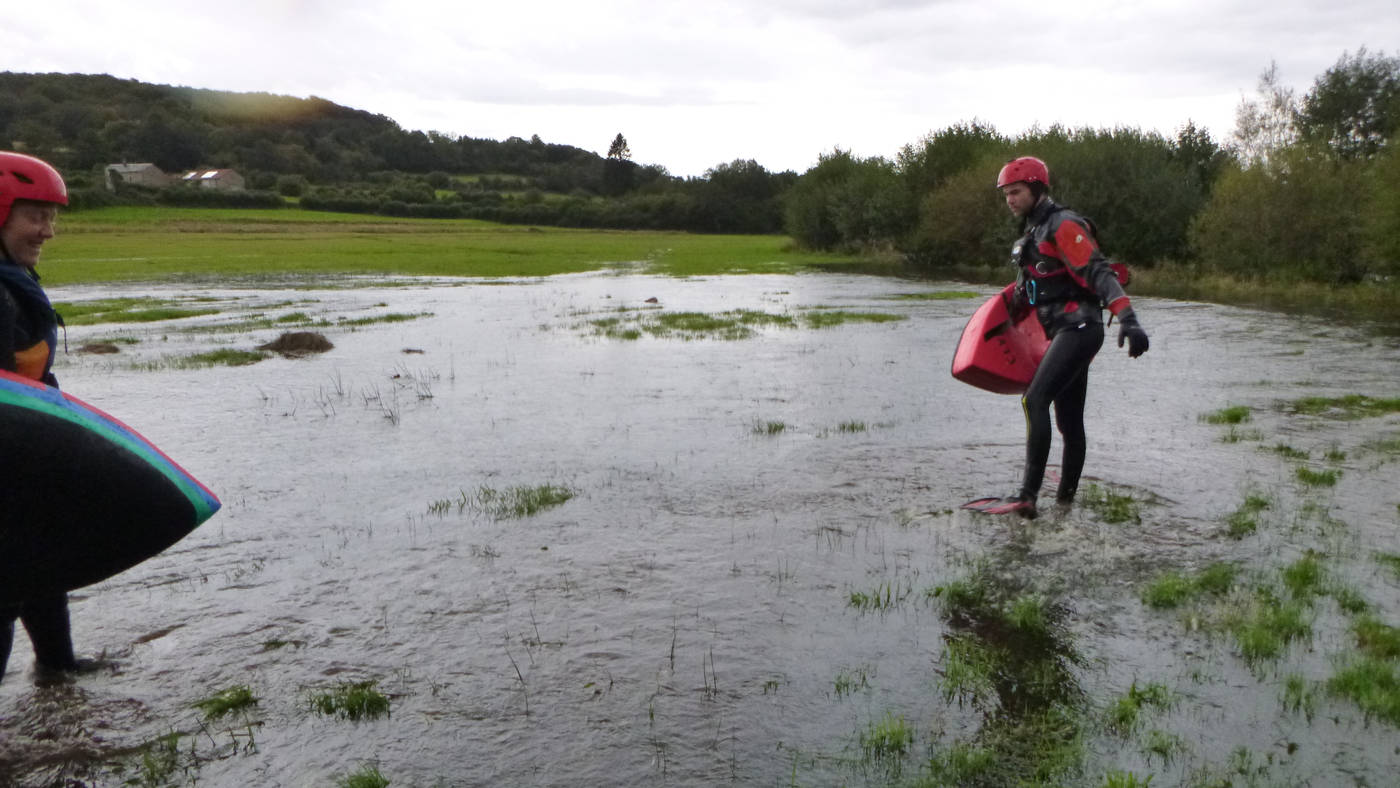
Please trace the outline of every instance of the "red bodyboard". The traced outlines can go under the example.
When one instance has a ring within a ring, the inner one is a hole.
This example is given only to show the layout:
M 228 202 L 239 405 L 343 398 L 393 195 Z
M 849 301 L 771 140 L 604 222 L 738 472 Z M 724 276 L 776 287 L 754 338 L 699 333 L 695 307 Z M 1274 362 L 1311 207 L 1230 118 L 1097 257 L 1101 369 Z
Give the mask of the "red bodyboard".
M 1021 394 L 1027 388 L 1050 344 L 1033 310 L 1029 309 L 1016 320 L 1012 320 L 1006 305 L 1014 288 L 1013 282 L 978 308 L 964 329 L 953 359 L 952 374 L 956 379 L 982 389 L 1002 394 Z

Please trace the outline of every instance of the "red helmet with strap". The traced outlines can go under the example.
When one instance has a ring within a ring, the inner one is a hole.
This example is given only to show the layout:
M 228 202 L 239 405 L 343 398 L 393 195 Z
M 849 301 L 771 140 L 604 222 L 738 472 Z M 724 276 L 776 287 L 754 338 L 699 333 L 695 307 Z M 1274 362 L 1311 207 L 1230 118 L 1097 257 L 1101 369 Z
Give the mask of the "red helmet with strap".
M 68 205 L 68 193 L 62 177 L 54 167 L 35 157 L 8 151 L 0 151 L 0 227 L 8 220 L 13 204 L 16 200 L 29 200 Z
M 1038 158 L 1026 156 L 1014 159 L 1009 162 L 1001 169 L 997 178 L 997 188 L 1001 188 L 1016 182 L 1039 183 L 1049 186 L 1049 177 L 1047 165 Z

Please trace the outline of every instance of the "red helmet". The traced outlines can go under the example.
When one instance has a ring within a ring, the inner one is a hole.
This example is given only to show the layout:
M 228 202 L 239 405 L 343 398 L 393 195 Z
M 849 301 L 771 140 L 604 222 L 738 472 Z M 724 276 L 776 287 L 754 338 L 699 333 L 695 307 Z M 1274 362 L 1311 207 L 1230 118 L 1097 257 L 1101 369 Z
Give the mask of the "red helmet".
M 68 205 L 67 190 L 61 175 L 49 164 L 35 157 L 13 152 L 0 151 L 0 227 L 8 220 L 14 200 L 29 200 Z
M 1049 186 L 1049 177 L 1047 165 L 1038 158 L 1026 156 L 1014 159 L 1009 162 L 1001 169 L 997 178 L 997 189 L 1016 182 L 1039 183 Z

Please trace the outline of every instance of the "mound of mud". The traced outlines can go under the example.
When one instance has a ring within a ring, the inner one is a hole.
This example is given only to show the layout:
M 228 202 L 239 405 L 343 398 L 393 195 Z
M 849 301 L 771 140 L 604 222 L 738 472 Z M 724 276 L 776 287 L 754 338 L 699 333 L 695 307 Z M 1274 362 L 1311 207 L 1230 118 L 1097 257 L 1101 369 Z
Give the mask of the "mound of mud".
M 76 348 L 76 352 L 82 354 L 115 354 L 120 352 L 119 348 L 116 344 L 110 343 L 89 343 Z
M 258 346 L 257 349 L 275 352 L 287 358 L 299 358 L 310 354 L 326 352 L 333 349 L 334 345 L 323 335 L 317 332 L 289 332 L 281 335 L 274 341 Z

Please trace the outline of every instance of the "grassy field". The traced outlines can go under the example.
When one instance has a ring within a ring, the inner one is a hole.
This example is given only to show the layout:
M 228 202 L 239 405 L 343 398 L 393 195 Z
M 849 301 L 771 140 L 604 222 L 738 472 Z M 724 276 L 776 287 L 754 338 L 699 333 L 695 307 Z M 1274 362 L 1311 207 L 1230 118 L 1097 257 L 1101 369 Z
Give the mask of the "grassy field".
M 781 236 L 696 235 L 676 232 L 583 230 L 500 225 L 472 220 L 425 220 L 302 211 L 184 209 L 160 207 L 115 207 L 64 214 L 55 239 L 47 246 L 40 269 L 46 285 L 187 278 L 346 274 L 485 277 L 542 276 L 631 266 L 649 272 L 670 275 L 790 272 L 811 265 L 859 265 L 853 257 L 797 251 Z

